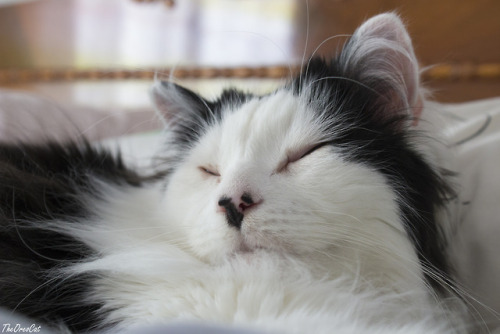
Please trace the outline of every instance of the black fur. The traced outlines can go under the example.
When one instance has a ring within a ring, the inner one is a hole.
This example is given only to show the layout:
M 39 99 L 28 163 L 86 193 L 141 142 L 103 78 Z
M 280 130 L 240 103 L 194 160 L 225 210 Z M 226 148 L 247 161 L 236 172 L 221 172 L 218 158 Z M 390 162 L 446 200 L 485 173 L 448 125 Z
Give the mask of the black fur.
M 368 87 L 362 82 L 362 73 L 357 73 L 355 69 L 349 69 L 348 73 L 342 70 L 342 66 L 335 60 L 329 62 L 319 59 L 313 59 L 304 73 L 292 83 L 291 87 L 297 95 L 305 93 L 310 89 L 311 101 L 319 97 L 323 102 L 312 101 L 311 106 L 318 106 L 318 117 L 324 117 L 327 109 L 326 117 L 335 126 L 340 123 L 341 133 L 334 133 L 329 144 L 333 145 L 342 152 L 344 158 L 354 162 L 368 165 L 382 173 L 397 195 L 400 212 L 405 227 L 413 242 L 422 266 L 443 277 L 449 277 L 450 267 L 444 252 L 446 241 L 439 224 L 435 219 L 436 210 L 454 196 L 454 192 L 441 176 L 431 167 L 412 145 L 408 127 L 409 121 L 406 110 L 394 110 L 389 102 L 396 96 L 390 83 L 380 79 L 378 83 L 373 79 Z M 436 289 L 441 290 L 446 279 L 440 279 L 435 275 L 425 272 L 427 279 Z
M 48 326 L 64 325 L 75 331 L 87 331 L 96 327 L 100 315 L 100 305 L 92 302 L 86 301 L 84 297 L 95 277 L 78 275 L 62 278 L 57 274 L 57 269 L 95 255 L 92 249 L 72 238 L 49 229 L 44 230 L 37 228 L 37 224 L 44 225 L 50 220 L 60 220 L 60 224 L 78 224 L 82 219 L 91 215 L 86 209 L 81 199 L 82 192 L 93 192 L 93 179 L 102 178 L 114 183 L 138 186 L 143 182 L 141 177 L 125 167 L 119 157 L 115 157 L 104 151 L 97 150 L 86 143 L 76 144 L 72 143 L 64 144 L 49 143 L 44 145 L 0 144 L 0 305 L 6 307 L 43 322 Z
M 212 101 L 207 100 L 195 93 L 181 86 L 168 82 L 163 82 L 163 87 L 167 90 L 175 90 L 175 93 L 181 95 L 182 99 L 188 102 L 189 107 L 191 108 L 190 113 L 197 117 L 183 118 L 179 121 L 173 121 L 174 125 L 170 128 L 176 135 L 175 142 L 171 143 L 182 147 L 189 150 L 190 144 L 198 140 L 203 134 L 206 126 L 221 121 L 223 117 L 223 113 L 226 107 L 236 107 L 244 103 L 253 96 L 248 93 L 244 93 L 235 89 L 225 89 L 216 100 Z M 183 110 L 184 113 L 187 114 L 188 111 Z M 172 105 L 165 108 L 172 108 Z
M 218 201 L 218 205 L 224 208 L 226 216 L 226 219 L 229 225 L 239 229 L 241 228 L 242 221 L 244 216 L 238 209 L 229 197 L 223 197 Z

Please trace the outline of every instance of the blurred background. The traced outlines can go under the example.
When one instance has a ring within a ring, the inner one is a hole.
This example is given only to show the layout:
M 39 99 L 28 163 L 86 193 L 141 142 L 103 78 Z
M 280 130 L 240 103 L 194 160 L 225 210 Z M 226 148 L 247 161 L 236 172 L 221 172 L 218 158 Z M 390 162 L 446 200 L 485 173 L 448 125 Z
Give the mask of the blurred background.
M 219 1 L 215 0 L 179 0 L 175 2 L 118 0 L 40 0 L 36 1 L 24 1 L 18 6 L 14 2 L 0 9 L 0 23 L 2 54 L 1 65 L 19 67 L 121 67 L 161 67 L 175 65 L 216 65 L 225 66 L 244 65 L 279 64 L 289 61 L 295 54 L 293 47 L 295 32 L 294 23 L 297 12 L 297 2 L 288 0 Z
M 144 92 L 151 83 L 155 72 L 167 68 L 219 68 L 241 69 L 233 76 L 250 77 L 244 80 L 232 80 L 232 71 L 222 79 L 203 79 L 219 75 L 212 73 L 190 72 L 184 76 L 188 85 L 194 85 L 201 90 L 216 91 L 219 86 L 228 82 L 256 87 L 264 91 L 271 88 L 279 77 L 289 75 L 289 69 L 314 53 L 325 56 L 332 56 L 360 23 L 371 16 L 386 11 L 397 11 L 405 20 L 415 45 L 417 55 L 423 66 L 435 65 L 424 78 L 437 100 L 447 102 L 460 102 L 500 95 L 500 1 L 494 0 L 459 1 L 453 0 L 402 0 L 168 0 L 135 0 L 0 0 L 0 87 L 35 91 L 51 98 L 74 101 L 85 104 L 146 104 Z M 244 71 L 258 67 L 266 69 L 254 78 L 255 71 Z M 64 74 L 54 75 L 54 70 L 65 70 Z

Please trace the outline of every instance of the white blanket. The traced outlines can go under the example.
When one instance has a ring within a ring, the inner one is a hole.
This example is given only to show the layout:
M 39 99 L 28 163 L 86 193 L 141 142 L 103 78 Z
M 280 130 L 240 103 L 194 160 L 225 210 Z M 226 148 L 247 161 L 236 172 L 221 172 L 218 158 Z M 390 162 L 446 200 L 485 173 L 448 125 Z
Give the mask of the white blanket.
M 460 194 L 459 221 L 456 231 L 455 237 L 452 241 L 452 250 L 456 260 L 456 268 L 462 284 L 469 289 L 473 297 L 485 305 L 474 304 L 481 312 L 485 321 L 496 323 L 498 328 L 499 318 L 495 312 L 500 312 L 500 152 L 500 98 L 467 103 L 442 106 L 449 122 L 444 131 L 445 135 L 453 142 L 457 143 L 455 152 L 457 160 L 455 170 L 458 174 L 458 182 Z

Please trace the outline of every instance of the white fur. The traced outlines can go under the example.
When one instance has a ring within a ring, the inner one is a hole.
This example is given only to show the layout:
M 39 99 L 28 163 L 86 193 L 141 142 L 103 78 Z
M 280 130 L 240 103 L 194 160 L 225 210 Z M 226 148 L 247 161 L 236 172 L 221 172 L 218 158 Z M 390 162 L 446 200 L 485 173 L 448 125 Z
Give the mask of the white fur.
M 103 185 L 100 197 L 87 199 L 96 216 L 84 226 L 68 232 L 96 250 L 101 256 L 65 269 L 70 273 L 99 272 L 100 276 L 89 299 L 101 301 L 108 312 L 107 321 L 118 321 L 118 330 L 137 325 L 177 321 L 205 321 L 267 330 L 280 333 L 450 333 L 464 329 L 456 318 L 432 298 L 425 284 L 417 256 L 400 219 L 395 193 L 380 174 L 368 167 L 346 161 L 328 144 L 282 168 L 287 159 L 321 143 L 326 124 L 314 119 L 305 95 L 299 98 L 284 90 L 264 98 L 252 100 L 235 110 L 226 110 L 221 124 L 213 124 L 191 148 L 170 177 L 166 188 L 161 185 L 141 189 Z M 223 196 L 238 198 L 245 192 L 250 193 L 258 205 L 245 212 L 241 230 L 229 225 L 217 202 Z M 409 90 L 402 93 L 412 105 L 417 98 L 413 91 L 418 82 L 412 81 Z M 200 167 L 209 169 L 220 176 L 205 173 Z M 412 59 L 413 50 L 401 49 Z
M 318 126 L 301 100 L 284 91 L 263 99 L 252 101 L 239 110 L 229 112 L 220 125 L 212 127 L 192 150 L 170 178 L 168 187 L 156 186 L 140 190 L 102 185 L 102 199 L 88 199 L 98 218 L 89 222 L 86 229 L 69 232 L 99 252 L 100 258 L 73 266 L 70 273 L 98 272 L 102 275 L 89 298 L 103 301 L 109 312 L 108 321 L 119 321 L 118 330 L 136 325 L 184 320 L 208 321 L 276 331 L 280 333 L 330 333 L 334 327 L 339 333 L 379 332 L 384 333 L 442 333 L 449 330 L 446 312 L 432 302 L 424 285 L 416 255 L 400 222 L 394 193 L 379 174 L 366 167 L 344 161 L 328 145 L 291 164 L 285 172 L 275 171 L 289 152 L 322 140 Z M 224 214 L 216 207 L 219 196 L 250 191 L 263 202 L 245 215 L 241 231 L 227 224 Z M 197 167 L 206 165 L 216 168 L 221 177 L 207 175 Z

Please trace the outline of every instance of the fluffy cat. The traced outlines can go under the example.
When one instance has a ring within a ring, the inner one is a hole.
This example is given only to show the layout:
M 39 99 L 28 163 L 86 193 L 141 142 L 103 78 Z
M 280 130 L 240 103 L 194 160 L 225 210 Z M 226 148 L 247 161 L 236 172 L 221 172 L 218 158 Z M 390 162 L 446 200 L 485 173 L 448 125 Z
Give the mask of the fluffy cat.
M 211 102 L 186 89 L 166 81 L 155 84 L 152 96 L 166 124 L 164 151 L 160 152 L 161 171 L 150 176 L 125 165 L 118 156 L 86 143 L 6 144 L 0 145 L 0 263 L 0 305 L 54 327 L 63 326 L 75 332 L 95 330 L 121 331 L 136 326 L 182 321 L 223 324 L 269 332 L 288 333 L 448 333 L 468 330 L 462 314 L 445 300 L 454 299 L 450 265 L 445 254 L 447 222 L 438 218 L 452 195 L 439 167 L 433 164 L 420 138 L 417 123 L 423 104 L 417 64 L 409 36 L 398 16 L 384 13 L 367 21 L 357 30 L 338 56 L 331 60 L 313 59 L 305 65 L 299 76 L 270 95 L 258 96 L 230 89 Z

